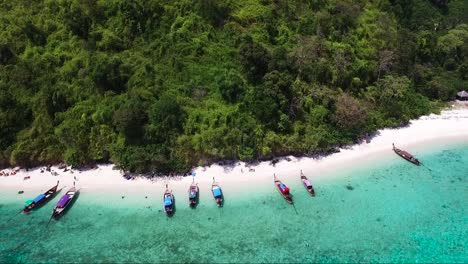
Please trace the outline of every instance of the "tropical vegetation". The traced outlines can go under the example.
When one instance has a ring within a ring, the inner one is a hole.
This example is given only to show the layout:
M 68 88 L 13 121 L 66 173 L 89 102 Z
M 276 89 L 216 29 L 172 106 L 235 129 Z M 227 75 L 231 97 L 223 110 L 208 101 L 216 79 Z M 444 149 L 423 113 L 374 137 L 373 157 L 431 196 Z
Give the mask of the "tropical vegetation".
M 468 0 L 216 0 L 0 0 L 0 165 L 5 166 L 34 166 L 64 161 L 75 166 L 110 161 L 129 171 L 144 172 L 184 172 L 192 167 L 222 160 L 260 160 L 282 155 L 307 155 L 326 152 L 338 146 L 354 142 L 382 127 L 396 127 L 407 123 L 411 119 L 435 111 L 468 84 Z

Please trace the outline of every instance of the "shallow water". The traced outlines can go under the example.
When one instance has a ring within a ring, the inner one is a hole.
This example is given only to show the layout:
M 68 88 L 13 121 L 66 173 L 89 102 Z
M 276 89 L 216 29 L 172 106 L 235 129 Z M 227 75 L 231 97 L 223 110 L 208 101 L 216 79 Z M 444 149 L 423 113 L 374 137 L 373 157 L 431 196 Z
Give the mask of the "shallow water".
M 111 262 L 256 262 L 281 263 L 314 262 L 332 263 L 339 262 L 468 262 L 468 183 L 468 143 L 462 146 L 443 145 L 424 151 L 419 150 L 413 151 L 427 167 L 417 167 L 394 155 L 377 163 L 362 165 L 347 171 L 338 171 L 328 179 L 314 181 L 317 196 L 312 198 L 303 188 L 298 180 L 286 179 L 294 195 L 295 206 L 288 205 L 273 187 L 260 188 L 258 193 L 237 197 L 233 194 L 225 193 L 226 202 L 224 208 L 217 208 L 211 197 L 201 196 L 200 205 L 194 210 L 187 207 L 185 194 L 176 194 L 177 209 L 173 218 L 166 217 L 162 211 L 160 197 L 137 195 L 123 199 L 117 195 L 104 196 L 83 190 L 73 206 L 59 221 L 53 221 L 46 227 L 52 208 L 61 196 L 29 215 L 13 215 L 20 210 L 25 197 L 2 191 L 0 197 L 0 263 Z

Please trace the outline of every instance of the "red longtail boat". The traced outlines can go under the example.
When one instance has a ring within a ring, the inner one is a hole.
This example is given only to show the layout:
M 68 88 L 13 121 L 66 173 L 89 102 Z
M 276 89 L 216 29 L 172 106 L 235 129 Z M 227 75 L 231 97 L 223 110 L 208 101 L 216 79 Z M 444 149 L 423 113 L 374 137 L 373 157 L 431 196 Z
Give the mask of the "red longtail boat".
M 290 193 L 290 189 L 277 178 L 275 174 L 274 175 L 274 183 L 279 192 L 288 203 L 292 204 L 294 202 Z

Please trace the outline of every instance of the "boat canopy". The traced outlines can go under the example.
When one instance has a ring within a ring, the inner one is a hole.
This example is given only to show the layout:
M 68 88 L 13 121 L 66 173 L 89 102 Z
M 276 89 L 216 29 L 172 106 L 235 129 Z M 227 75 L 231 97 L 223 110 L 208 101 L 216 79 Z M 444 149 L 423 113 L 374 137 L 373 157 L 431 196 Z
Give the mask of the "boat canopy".
M 33 200 L 27 200 L 25 203 L 25 205 L 29 205 L 33 203 Z
M 33 199 L 33 202 L 36 203 L 40 202 L 41 200 L 45 198 L 45 195 L 43 194 L 41 194 L 39 195 Z
M 62 207 L 63 208 L 67 203 L 70 199 L 70 196 L 67 194 L 65 194 L 65 195 L 61 197 L 61 198 L 57 204 L 58 207 Z
M 171 197 L 165 197 L 164 201 L 164 205 L 167 206 L 171 206 L 172 205 L 172 201 Z
M 307 179 L 303 181 L 304 183 L 307 187 L 312 186 L 312 185 L 309 180 L 308 181 Z
M 289 190 L 290 190 L 287 186 L 282 183 L 279 184 L 280 189 L 283 194 L 289 194 Z
M 216 197 L 218 197 L 222 195 L 221 190 L 219 187 L 214 187 L 213 190 L 213 195 Z

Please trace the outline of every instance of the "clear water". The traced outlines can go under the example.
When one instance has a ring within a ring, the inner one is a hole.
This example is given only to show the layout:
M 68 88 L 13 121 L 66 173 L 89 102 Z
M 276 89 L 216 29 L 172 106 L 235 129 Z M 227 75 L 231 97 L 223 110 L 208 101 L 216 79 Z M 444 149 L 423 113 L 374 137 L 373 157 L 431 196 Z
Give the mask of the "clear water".
M 317 197 L 311 198 L 299 183 L 291 186 L 295 201 L 294 207 L 286 203 L 273 187 L 264 189 L 259 193 L 238 197 L 226 193 L 225 208 L 217 208 L 210 197 L 201 197 L 201 203 L 196 210 L 189 209 L 180 197 L 174 218 L 167 218 L 160 209 L 160 199 L 155 197 L 128 197 L 123 200 L 116 196 L 104 200 L 91 193 L 82 192 L 71 209 L 60 221 L 54 221 L 45 229 L 52 208 L 58 198 L 28 216 L 20 215 L 11 218 L 21 207 L 24 197 L 2 191 L 0 197 L 0 263 L 51 263 L 60 262 L 103 263 L 154 262 L 277 263 L 320 262 L 325 263 L 348 262 L 410 262 L 414 263 L 441 262 L 468 262 L 468 180 L 468 143 L 461 146 L 444 146 L 414 153 L 431 169 L 415 166 L 393 155 L 377 164 L 361 166 L 348 171 L 339 171 L 329 179 L 315 182 Z

